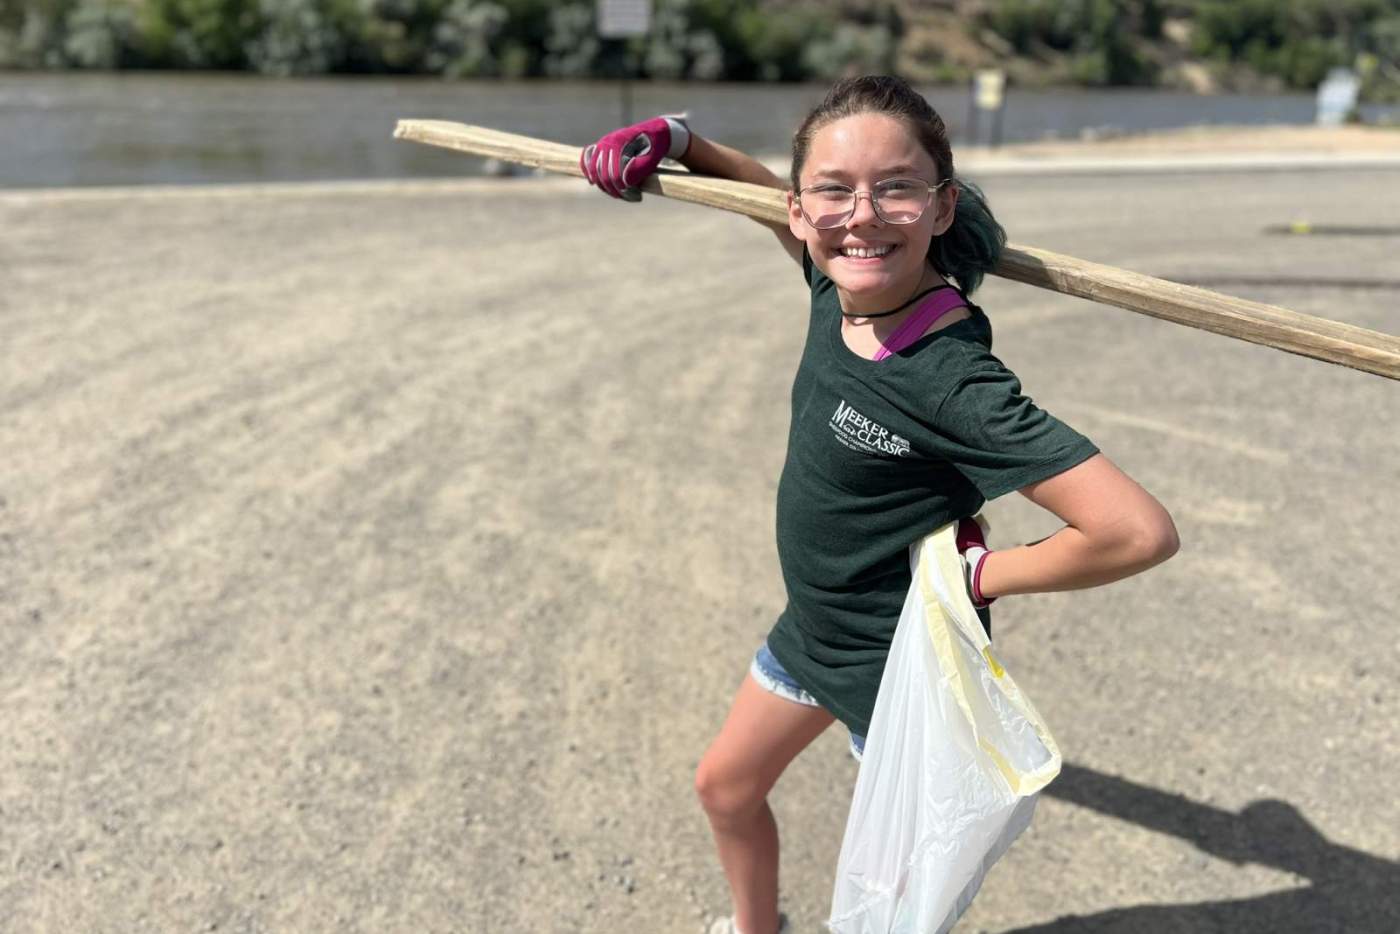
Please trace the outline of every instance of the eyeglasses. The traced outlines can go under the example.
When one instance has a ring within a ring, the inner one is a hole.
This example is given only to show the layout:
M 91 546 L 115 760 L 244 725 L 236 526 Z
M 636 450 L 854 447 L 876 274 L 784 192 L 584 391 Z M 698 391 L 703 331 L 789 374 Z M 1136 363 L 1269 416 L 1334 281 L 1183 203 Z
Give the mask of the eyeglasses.
M 890 224 L 908 224 L 917 221 L 929 205 L 933 194 L 947 182 L 931 185 L 919 178 L 894 178 L 880 182 L 870 191 L 857 191 L 848 186 L 832 183 L 821 183 L 801 189 L 796 198 L 803 216 L 816 229 L 828 229 L 842 226 L 853 216 L 858 199 L 863 193 L 870 197 L 876 215 L 883 221 Z

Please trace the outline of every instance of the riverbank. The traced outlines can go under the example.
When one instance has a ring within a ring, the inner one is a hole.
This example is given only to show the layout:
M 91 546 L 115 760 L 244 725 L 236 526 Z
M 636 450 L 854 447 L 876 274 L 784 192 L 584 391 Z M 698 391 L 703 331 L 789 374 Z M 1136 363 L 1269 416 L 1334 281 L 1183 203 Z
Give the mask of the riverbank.
M 1347 169 L 1400 167 L 1400 130 L 1368 127 L 1205 127 L 1069 141 L 1060 140 L 992 147 L 955 148 L 958 171 L 967 176 L 1062 174 L 1252 171 L 1267 169 Z M 578 180 L 499 164 L 505 175 L 392 179 L 363 179 L 187 185 L 93 186 L 54 188 L 0 188 L 0 198 L 13 204 L 142 199 L 176 199 L 319 198 L 436 195 L 488 195 L 501 190 L 500 185 L 543 187 L 562 193 L 578 193 Z M 758 158 L 774 172 L 786 178 L 789 165 L 786 155 L 772 154 Z M 477 161 L 472 157 L 433 149 L 446 165 Z M 400 141 L 395 145 L 428 148 Z
M 479 174 L 481 161 L 392 140 L 392 129 L 399 119 L 446 119 L 583 146 L 622 122 L 618 85 L 601 82 L 452 82 L 417 79 L 279 79 L 213 74 L 119 74 L 6 74 L 0 99 L 0 188 L 54 188 L 136 185 L 271 183 L 360 179 L 411 179 Z M 1091 134 L 1138 134 L 1196 125 L 1260 127 L 1310 124 L 1316 107 L 1312 95 L 1210 96 L 1122 89 L 1107 91 L 1037 91 L 1014 89 L 1007 97 L 1002 141 L 1014 145 Z M 631 117 L 687 110 L 700 133 L 748 152 L 786 154 L 792 130 L 827 90 L 821 85 L 652 83 L 633 86 Z M 920 90 L 947 120 L 959 151 L 969 104 L 966 87 L 921 86 Z M 1367 118 L 1379 122 L 1387 112 L 1371 108 Z

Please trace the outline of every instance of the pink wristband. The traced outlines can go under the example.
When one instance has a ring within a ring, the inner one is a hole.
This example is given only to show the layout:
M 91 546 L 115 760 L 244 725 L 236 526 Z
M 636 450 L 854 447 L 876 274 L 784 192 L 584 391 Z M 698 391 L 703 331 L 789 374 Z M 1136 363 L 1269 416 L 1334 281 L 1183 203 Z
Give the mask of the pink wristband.
M 978 561 L 973 571 L 971 583 L 971 595 L 976 606 L 989 606 L 996 598 L 987 598 L 981 593 L 980 578 L 985 561 L 991 552 L 989 551 L 984 553 Z

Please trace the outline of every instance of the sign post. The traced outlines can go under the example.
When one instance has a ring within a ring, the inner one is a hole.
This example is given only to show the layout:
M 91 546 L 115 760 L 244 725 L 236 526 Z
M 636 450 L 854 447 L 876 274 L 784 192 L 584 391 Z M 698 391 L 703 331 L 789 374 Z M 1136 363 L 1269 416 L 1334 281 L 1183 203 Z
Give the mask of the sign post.
M 651 0 L 597 0 L 597 27 L 599 37 L 603 39 L 625 39 L 649 33 L 652 7 Z M 632 96 L 630 76 L 624 74 L 621 86 L 621 103 L 622 125 L 632 124 Z
M 969 118 L 969 137 L 973 145 L 977 143 L 979 116 L 982 111 L 990 111 L 992 118 L 990 145 L 994 147 L 999 146 L 1001 139 L 1005 99 L 1006 73 L 999 69 L 981 69 L 974 74 L 972 102 Z

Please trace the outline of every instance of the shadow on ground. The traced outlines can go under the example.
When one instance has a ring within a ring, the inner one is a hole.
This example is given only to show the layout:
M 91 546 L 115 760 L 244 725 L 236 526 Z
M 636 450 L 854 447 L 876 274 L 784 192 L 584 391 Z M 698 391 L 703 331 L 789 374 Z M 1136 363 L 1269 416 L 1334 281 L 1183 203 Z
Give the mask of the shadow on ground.
M 1091 932 L 1231 932 L 1391 934 L 1400 930 L 1400 864 L 1327 840 L 1289 802 L 1274 799 L 1255 801 L 1238 814 L 1069 763 L 1045 793 L 1058 799 L 1188 841 L 1207 854 L 1238 864 L 1254 863 L 1289 872 L 1310 880 L 1310 885 L 1253 898 L 1173 905 L 1152 905 L 1118 908 L 1088 916 L 1066 916 L 1045 924 L 1019 928 L 1007 934 L 1087 934 Z

